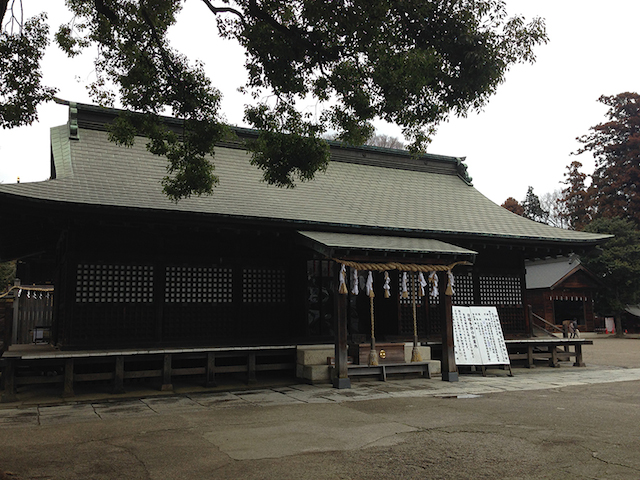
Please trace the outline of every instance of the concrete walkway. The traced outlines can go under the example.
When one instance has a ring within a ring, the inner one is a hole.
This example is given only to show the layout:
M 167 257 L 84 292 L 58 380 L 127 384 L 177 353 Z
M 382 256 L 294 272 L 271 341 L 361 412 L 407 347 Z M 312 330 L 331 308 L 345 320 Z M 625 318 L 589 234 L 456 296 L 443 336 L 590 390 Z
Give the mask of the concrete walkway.
M 640 368 L 607 367 L 595 366 L 583 368 L 573 367 L 567 362 L 559 368 L 514 369 L 514 376 L 510 377 L 502 370 L 489 370 L 485 378 L 480 373 L 461 375 L 459 382 L 444 382 L 438 377 L 430 380 L 419 378 L 386 381 L 354 382 L 351 389 L 337 390 L 328 385 L 293 384 L 289 386 L 215 393 L 186 393 L 160 396 L 156 395 L 134 399 L 119 399 L 108 396 L 92 401 L 68 401 L 58 404 L 52 404 L 45 399 L 36 405 L 4 404 L 0 408 L 0 425 L 45 425 L 60 422 L 70 422 L 159 415 L 178 412 L 185 413 L 208 409 L 277 406 L 299 404 L 331 404 L 382 399 L 426 397 L 447 397 L 468 398 L 478 395 L 515 391 L 555 389 L 564 387 L 640 380 Z
M 110 480 L 114 478 L 149 480 L 274 480 L 293 479 L 297 480 L 440 479 L 469 479 L 536 480 L 542 478 L 627 480 L 640 478 L 637 426 L 640 422 L 640 340 L 602 338 L 586 351 L 587 368 L 578 368 L 565 361 L 560 367 L 514 368 L 512 378 L 503 370 L 490 370 L 487 376 L 463 374 L 457 383 L 442 382 L 439 378 L 354 382 L 352 389 L 337 390 L 330 387 L 293 384 L 251 390 L 156 392 L 149 390 L 128 393 L 137 397 L 122 398 L 104 394 L 70 399 L 32 397 L 21 404 L 0 405 L 0 480 L 54 479 L 79 480 Z

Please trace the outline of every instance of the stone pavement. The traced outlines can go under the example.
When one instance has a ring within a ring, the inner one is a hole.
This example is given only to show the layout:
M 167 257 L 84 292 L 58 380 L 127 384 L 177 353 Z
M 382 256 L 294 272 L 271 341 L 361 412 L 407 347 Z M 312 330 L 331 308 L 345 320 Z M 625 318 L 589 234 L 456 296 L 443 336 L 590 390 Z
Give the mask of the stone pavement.
M 537 480 L 543 478 L 623 480 L 640 478 L 637 426 L 640 422 L 640 339 L 618 339 L 601 336 L 588 348 L 583 369 L 562 361 L 560 368 L 541 366 L 533 369 L 513 368 L 514 377 L 508 377 L 506 370 L 489 370 L 487 378 L 477 374 L 462 374 L 458 383 L 443 382 L 439 378 L 354 382 L 352 389 L 336 390 L 326 385 L 284 384 L 247 390 L 240 385 L 229 390 L 204 391 L 177 385 L 174 393 L 130 387 L 127 398 L 91 391 L 66 400 L 59 397 L 59 389 L 48 389 L 50 396 L 22 394 L 21 403 L 0 405 L 0 480 L 109 480 L 116 478 L 148 480 L 287 480 L 376 480 L 381 477 L 402 480 L 459 479 Z
M 546 367 L 531 369 L 513 368 L 514 376 L 510 378 L 505 370 L 489 370 L 485 378 L 480 373 L 460 375 L 460 382 L 444 382 L 438 377 L 429 380 L 421 378 L 382 381 L 354 382 L 351 389 L 337 390 L 328 385 L 312 385 L 302 384 L 241 391 L 160 395 L 131 399 L 114 399 L 108 396 L 92 401 L 67 401 L 61 404 L 49 404 L 45 402 L 30 406 L 10 404 L 0 404 L 0 426 L 38 425 L 149 416 L 177 413 L 190 413 L 210 409 L 277 406 L 299 404 L 331 404 L 381 399 L 428 397 L 442 397 L 471 398 L 479 395 L 515 391 L 556 389 L 565 387 L 640 380 L 640 368 L 627 368 L 611 366 L 591 366 L 584 368 L 573 367 L 568 362 L 555 369 Z

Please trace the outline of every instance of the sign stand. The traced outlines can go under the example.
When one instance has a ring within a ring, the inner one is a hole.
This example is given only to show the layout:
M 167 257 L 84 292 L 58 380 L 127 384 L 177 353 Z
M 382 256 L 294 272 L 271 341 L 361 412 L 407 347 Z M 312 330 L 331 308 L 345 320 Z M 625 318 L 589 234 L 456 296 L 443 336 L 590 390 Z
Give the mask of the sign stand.
M 513 376 L 508 353 L 496 307 L 484 307 L 480 306 L 464 307 L 454 306 L 453 311 L 453 327 L 455 360 L 457 365 L 464 365 L 473 367 L 480 366 L 483 376 L 486 376 L 486 366 L 508 366 L 509 376 Z

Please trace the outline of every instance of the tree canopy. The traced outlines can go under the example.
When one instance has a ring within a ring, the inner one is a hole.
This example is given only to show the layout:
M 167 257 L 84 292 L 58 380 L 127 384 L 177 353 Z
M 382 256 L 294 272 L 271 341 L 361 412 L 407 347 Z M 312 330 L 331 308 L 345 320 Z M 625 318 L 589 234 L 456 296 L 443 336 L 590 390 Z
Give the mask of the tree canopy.
M 565 179 L 563 183 L 567 186 L 561 192 L 562 197 L 559 200 L 563 205 L 562 217 L 566 220 L 570 228 L 577 230 L 583 230 L 586 225 L 591 221 L 593 212 L 592 203 L 586 182 L 588 176 L 581 171 L 582 163 L 574 160 L 567 168 L 567 172 L 564 173 Z
M 245 110 L 245 121 L 260 132 L 258 138 L 249 144 L 253 163 L 263 171 L 266 182 L 291 188 L 297 180 L 311 179 L 316 171 L 326 168 L 330 153 L 323 135 L 329 129 L 337 132 L 337 139 L 357 146 L 373 135 L 372 120 L 381 119 L 400 126 L 412 152 L 424 152 L 435 125 L 451 116 L 483 108 L 513 64 L 534 61 L 533 47 L 547 41 L 544 23 L 539 17 L 527 24 L 522 16 L 508 17 L 503 0 L 339 0 L 328 2 L 309 0 L 218 0 L 201 0 L 203 10 L 212 15 L 219 35 L 236 40 L 245 50 L 249 80 L 243 89 L 254 101 Z M 110 130 L 111 140 L 130 146 L 136 134 L 149 138 L 148 150 L 168 158 L 168 173 L 163 182 L 165 193 L 174 200 L 211 192 L 217 181 L 209 156 L 226 133 L 219 110 L 221 94 L 204 71 L 204 65 L 192 61 L 171 47 L 167 34 L 185 0 L 65 0 L 73 18 L 56 31 L 56 43 L 71 57 L 86 47 L 97 46 L 96 78 L 89 88 L 93 99 L 103 106 L 118 104 L 131 113 L 122 115 Z M 0 62 L 0 123 L 4 128 L 34 122 L 37 104 L 51 99 L 55 91 L 41 84 L 40 62 L 46 43 L 47 23 L 44 15 L 23 22 L 13 11 L 19 1 L 0 0 Z M 181 133 L 164 128 L 160 115 L 167 113 L 185 121 Z M 320 105 L 317 114 L 302 113 L 297 104 L 304 99 L 313 99 Z
M 591 185 L 585 189 L 584 184 L 585 177 L 578 172 L 579 165 L 570 165 L 568 194 L 571 201 L 577 201 L 584 190 L 586 198 L 581 209 L 595 217 L 622 218 L 630 219 L 640 226 L 640 192 L 637 188 L 640 184 L 640 94 L 627 92 L 612 96 L 601 96 L 599 101 L 608 106 L 607 121 L 591 128 L 589 133 L 577 139 L 584 145 L 575 153 L 592 152 L 597 166 L 591 176 Z
M 599 289 L 596 297 L 597 309 L 603 315 L 615 315 L 618 321 L 617 330 L 621 333 L 619 325 L 620 316 L 627 305 L 637 305 L 640 301 L 640 232 L 633 221 L 626 219 L 601 217 L 588 224 L 585 228 L 587 232 L 612 234 L 616 235 L 604 244 L 601 249 L 581 258 L 585 266 L 602 280 L 603 288 Z
M 532 220 L 542 223 L 546 223 L 549 216 L 549 212 L 543 209 L 539 197 L 534 192 L 532 186 L 529 186 L 527 192 L 525 199 L 522 203 L 522 206 L 524 211 L 523 216 Z
M 520 203 L 516 199 L 512 197 L 508 197 L 505 201 L 501 206 L 506 209 L 520 216 L 524 216 L 524 209 Z

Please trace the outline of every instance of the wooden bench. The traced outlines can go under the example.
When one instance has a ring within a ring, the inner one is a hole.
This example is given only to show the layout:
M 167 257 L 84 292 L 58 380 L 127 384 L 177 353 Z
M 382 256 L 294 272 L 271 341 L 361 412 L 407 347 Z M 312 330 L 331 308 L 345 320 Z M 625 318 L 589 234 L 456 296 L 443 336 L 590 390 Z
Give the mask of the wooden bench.
M 6 351 L 0 360 L 4 390 L 1 401 L 6 402 L 16 401 L 16 390 L 17 386 L 51 383 L 62 383 L 63 389 L 62 396 L 74 396 L 74 383 L 84 381 L 111 381 L 113 393 L 123 393 L 125 379 L 158 378 L 161 382 L 160 390 L 169 390 L 173 388 L 172 377 L 203 375 L 205 387 L 216 387 L 216 373 L 246 373 L 248 383 L 256 383 L 256 371 L 295 370 L 296 345 L 275 346 L 132 349 L 128 350 L 59 351 L 49 346 L 25 351 Z
M 510 360 L 524 360 L 526 368 L 531 368 L 535 366 L 535 360 L 545 360 L 549 362 L 549 366 L 554 367 L 559 367 L 559 361 L 566 361 L 573 357 L 575 358 L 574 366 L 581 367 L 586 366 L 583 360 L 582 345 L 593 345 L 593 340 L 581 339 L 558 338 L 540 339 L 505 340 Z
M 365 376 L 377 376 L 381 381 L 386 381 L 388 375 L 397 374 L 404 374 L 417 373 L 429 379 L 431 378 L 431 375 L 429 367 L 429 362 L 413 362 L 409 363 L 386 363 L 375 366 L 363 365 L 348 365 L 348 377 Z

